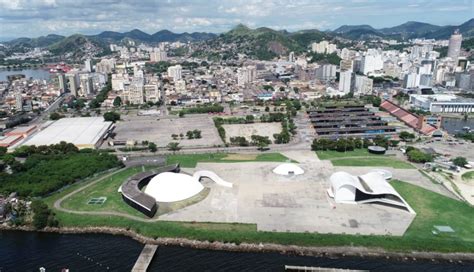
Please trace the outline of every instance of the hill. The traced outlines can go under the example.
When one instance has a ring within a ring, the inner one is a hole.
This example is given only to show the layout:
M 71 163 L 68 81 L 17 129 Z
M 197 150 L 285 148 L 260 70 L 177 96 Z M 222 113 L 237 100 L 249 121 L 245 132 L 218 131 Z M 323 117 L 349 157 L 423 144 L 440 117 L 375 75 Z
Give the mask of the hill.
M 138 29 L 134 29 L 134 30 L 127 32 L 120 33 L 122 32 L 105 31 L 97 35 L 89 36 L 96 38 L 104 40 L 108 42 L 113 42 L 117 43 L 124 39 L 131 39 L 140 42 L 150 43 L 167 42 L 174 42 L 178 41 L 182 42 L 207 40 L 216 37 L 216 34 L 210 33 L 201 32 L 187 33 L 175 33 L 168 30 L 162 30 L 155 33 L 151 35 L 142 31 Z
M 400 25 L 386 28 L 376 29 L 368 25 L 344 25 L 328 33 L 329 34 L 335 35 L 350 39 L 364 39 L 378 37 L 382 38 L 399 39 L 422 38 L 448 39 L 455 29 L 459 29 L 465 38 L 474 37 L 474 19 L 471 19 L 461 25 L 445 26 L 439 26 L 422 22 L 410 21 Z
M 281 55 L 285 55 L 292 51 L 297 52 L 304 52 L 312 42 L 318 42 L 329 36 L 325 33 L 317 30 L 305 30 L 294 32 L 289 32 L 285 30 L 275 30 L 270 28 L 264 27 L 253 29 L 241 24 L 234 28 L 218 37 L 208 44 L 213 48 L 218 48 L 223 44 L 228 45 L 225 47 L 234 47 L 232 52 L 225 52 L 226 55 L 244 54 L 253 59 L 268 60 Z
M 108 52 L 108 44 L 98 39 L 93 38 L 79 34 L 74 34 L 55 43 L 47 47 L 52 53 L 56 55 L 60 55 L 68 59 L 83 59 L 83 58 L 96 56 Z
M 29 48 L 42 47 L 46 47 L 55 43 L 65 38 L 64 36 L 54 34 L 50 34 L 46 36 L 41 36 L 37 38 L 28 38 L 24 37 L 15 39 L 7 42 L 5 42 L 5 44 L 13 47 L 25 47 Z
M 377 30 L 372 27 L 373 26 L 367 25 L 343 25 L 341 26 L 333 31 L 333 32 L 338 33 L 347 33 L 356 30 L 375 31 Z

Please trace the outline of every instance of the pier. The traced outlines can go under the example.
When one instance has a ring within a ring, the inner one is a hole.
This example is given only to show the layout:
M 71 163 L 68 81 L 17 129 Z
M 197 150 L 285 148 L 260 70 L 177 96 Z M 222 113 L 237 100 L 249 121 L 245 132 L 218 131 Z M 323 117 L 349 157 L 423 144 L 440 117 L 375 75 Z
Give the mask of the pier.
M 345 269 L 333 268 L 315 267 L 301 266 L 297 266 L 285 265 L 285 271 L 298 272 L 358 272 L 369 271 L 367 270 L 355 270 Z
M 132 269 L 132 272 L 146 272 L 148 268 L 148 267 L 152 260 L 158 247 L 158 245 L 146 244 Z

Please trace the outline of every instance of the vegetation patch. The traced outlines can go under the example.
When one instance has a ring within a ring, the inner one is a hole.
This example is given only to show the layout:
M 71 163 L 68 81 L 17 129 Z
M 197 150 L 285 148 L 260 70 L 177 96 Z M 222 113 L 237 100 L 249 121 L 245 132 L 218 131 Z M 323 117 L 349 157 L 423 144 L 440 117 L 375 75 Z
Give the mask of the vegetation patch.
M 468 172 L 467 172 L 462 175 L 462 179 L 466 181 L 474 181 L 474 171 L 470 171 Z
M 45 146 L 23 146 L 17 149 L 14 153 L 1 156 L 7 168 L 11 170 L 11 174 L 4 171 L 0 173 L 0 192 L 7 194 L 17 191 L 20 196 L 42 196 L 55 191 L 67 185 L 95 174 L 116 167 L 123 165 L 115 156 L 108 153 L 87 149 L 79 151 L 73 144 L 62 142 L 60 144 Z
M 381 157 L 377 158 L 343 158 L 330 160 L 334 166 L 347 166 L 368 167 L 374 166 L 379 167 L 390 167 L 398 169 L 416 169 L 413 165 L 393 158 L 385 157 Z
M 167 164 L 171 164 L 180 163 L 180 166 L 186 168 L 195 168 L 198 162 L 223 162 L 227 163 L 232 162 L 259 161 L 282 162 L 289 161 L 288 158 L 279 153 L 264 153 L 256 155 L 251 157 L 247 154 L 244 156 L 249 156 L 248 159 L 243 159 L 240 154 L 211 153 L 204 154 L 181 154 L 169 155 L 167 158 Z M 232 156 L 237 156 L 237 159 L 232 159 Z

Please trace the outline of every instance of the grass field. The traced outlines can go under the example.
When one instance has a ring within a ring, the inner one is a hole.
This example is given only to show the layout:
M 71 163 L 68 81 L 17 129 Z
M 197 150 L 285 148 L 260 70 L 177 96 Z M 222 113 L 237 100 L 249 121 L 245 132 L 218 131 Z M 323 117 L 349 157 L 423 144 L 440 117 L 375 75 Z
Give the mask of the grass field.
M 162 221 L 150 223 L 139 222 L 118 216 L 103 216 L 71 214 L 55 210 L 56 214 L 61 226 L 77 227 L 98 226 L 110 226 L 133 230 L 144 235 L 155 238 L 160 237 L 182 237 L 192 239 L 240 243 L 245 242 L 258 243 L 262 242 L 289 245 L 316 246 L 361 246 L 382 248 L 393 251 L 414 251 L 461 252 L 474 252 L 474 226 L 471 221 L 474 216 L 474 209 L 463 202 L 460 202 L 410 184 L 398 181 L 392 181 L 393 185 L 412 207 L 417 212 L 417 216 L 403 237 L 379 236 L 345 235 L 306 233 L 292 233 L 258 232 L 254 224 L 201 223 L 187 222 L 170 222 Z M 434 235 L 432 231 L 434 225 L 449 225 L 456 231 L 452 234 Z M 75 185 L 61 192 L 44 199 L 51 208 L 55 200 L 75 189 Z
M 362 158 L 346 158 L 336 159 L 330 160 L 334 166 L 358 166 L 362 167 L 366 166 L 368 167 L 372 166 L 379 167 L 391 167 L 399 169 L 415 169 L 415 167 L 408 163 L 397 159 L 387 157 L 371 158 L 366 158 L 360 157 Z
M 474 181 L 474 171 L 470 171 L 468 172 L 467 172 L 462 175 L 462 179 L 466 181 Z
M 174 164 L 179 162 L 181 167 L 190 168 L 194 168 L 198 162 L 223 162 L 227 163 L 234 162 L 259 161 L 280 162 L 284 162 L 289 160 L 288 158 L 279 153 L 272 153 L 250 154 L 237 154 L 215 153 L 213 154 L 207 153 L 205 154 L 183 154 L 169 155 L 167 158 L 167 164 Z
M 133 168 L 124 169 L 113 175 L 79 192 L 64 200 L 61 204 L 63 208 L 79 211 L 92 211 L 96 212 L 105 211 L 112 211 L 125 213 L 145 218 L 147 217 L 125 203 L 122 199 L 121 194 L 117 191 L 121 184 L 129 177 L 142 171 L 142 167 L 135 167 Z M 91 205 L 86 203 L 91 199 L 97 197 L 108 197 L 104 204 L 100 205 Z
M 381 155 L 369 153 L 366 149 L 356 149 L 352 151 L 343 152 L 335 151 L 316 151 L 316 152 L 320 160 L 330 160 L 334 166 L 362 166 L 387 167 L 391 167 L 401 169 L 412 169 L 416 168 L 409 163 L 396 159 L 394 155 Z
M 338 158 L 357 157 L 384 157 L 388 155 L 383 155 L 373 154 L 368 152 L 367 149 L 356 149 L 352 151 L 342 152 L 330 150 L 326 151 L 316 151 L 317 154 L 320 160 L 329 160 Z

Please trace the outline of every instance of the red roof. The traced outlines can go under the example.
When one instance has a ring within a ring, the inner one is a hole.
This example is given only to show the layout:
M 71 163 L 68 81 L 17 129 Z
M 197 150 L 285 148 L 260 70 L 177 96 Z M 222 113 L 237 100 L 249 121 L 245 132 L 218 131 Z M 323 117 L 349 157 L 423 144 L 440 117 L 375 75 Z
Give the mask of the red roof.
M 381 103 L 380 106 L 391 114 L 396 117 L 407 125 L 422 133 L 426 135 L 431 133 L 436 130 L 436 127 L 425 123 L 422 124 L 420 129 L 419 123 L 420 121 L 420 117 L 402 108 L 390 101 L 386 100 Z

